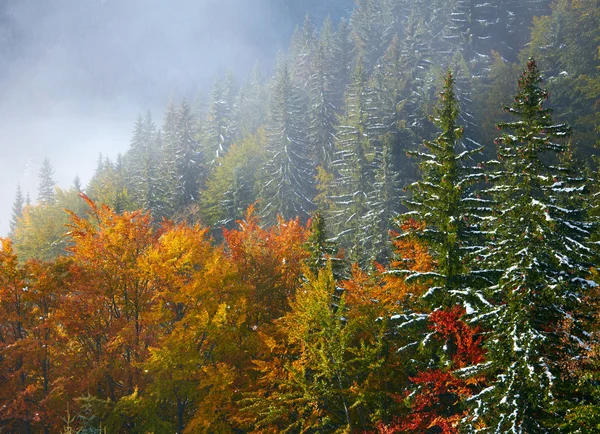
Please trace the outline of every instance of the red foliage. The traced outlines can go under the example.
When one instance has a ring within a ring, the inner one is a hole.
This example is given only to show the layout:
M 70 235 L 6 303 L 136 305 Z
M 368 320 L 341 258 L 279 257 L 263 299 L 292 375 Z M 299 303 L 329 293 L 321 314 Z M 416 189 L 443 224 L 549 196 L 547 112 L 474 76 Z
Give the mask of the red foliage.
M 411 406 L 409 414 L 400 418 L 396 418 L 391 425 L 379 424 L 378 433 L 383 434 L 406 433 L 421 433 L 432 432 L 444 434 L 453 434 L 458 432 L 458 423 L 467 414 L 460 402 L 472 395 L 481 382 L 481 378 L 461 378 L 452 371 L 483 362 L 485 357 L 485 352 L 481 345 L 480 331 L 478 327 L 471 327 L 460 319 L 466 312 L 460 305 L 448 310 L 437 310 L 430 315 L 429 329 L 433 331 L 432 341 L 445 345 L 452 361 L 451 369 L 433 369 L 422 372 L 411 378 L 417 389 L 410 398 Z

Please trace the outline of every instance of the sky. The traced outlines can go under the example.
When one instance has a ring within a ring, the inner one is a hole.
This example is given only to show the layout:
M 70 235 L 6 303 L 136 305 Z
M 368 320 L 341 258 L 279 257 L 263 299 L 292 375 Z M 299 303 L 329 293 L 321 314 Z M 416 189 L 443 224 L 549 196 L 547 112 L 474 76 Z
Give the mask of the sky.
M 241 81 L 257 61 L 268 71 L 278 51 L 286 49 L 295 26 L 300 24 L 309 9 L 320 18 L 330 12 L 338 16 L 351 6 L 352 0 L 0 0 L 0 236 L 7 234 L 17 184 L 35 200 L 37 195 L 38 168 L 47 156 L 55 170 L 55 178 L 60 188 L 68 188 L 77 174 L 85 186 L 93 173 L 99 152 L 112 158 L 126 151 L 136 117 L 150 109 L 158 122 L 170 96 L 176 99 L 193 96 L 201 89 L 208 93 L 215 76 L 231 68 Z

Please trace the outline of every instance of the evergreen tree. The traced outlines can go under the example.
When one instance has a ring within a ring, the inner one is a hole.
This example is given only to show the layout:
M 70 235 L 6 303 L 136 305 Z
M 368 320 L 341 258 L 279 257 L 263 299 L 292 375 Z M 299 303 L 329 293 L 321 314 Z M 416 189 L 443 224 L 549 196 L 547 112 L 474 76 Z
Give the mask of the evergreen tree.
M 79 176 L 80 175 L 76 175 L 73 181 L 73 187 L 77 192 L 81 192 L 83 191 L 82 189 L 81 180 Z
M 431 310 L 441 307 L 448 308 L 459 302 L 469 303 L 471 299 L 464 300 L 463 295 L 470 281 L 467 257 L 473 242 L 471 235 L 478 229 L 479 215 L 478 209 L 486 205 L 473 196 L 469 187 L 478 179 L 482 179 L 482 173 L 469 165 L 471 155 L 482 150 L 459 153 L 460 142 L 464 132 L 463 127 L 456 124 L 459 114 L 459 103 L 454 91 L 454 76 L 448 71 L 433 121 L 442 131 L 434 141 L 423 142 L 428 152 L 413 152 L 412 154 L 421 159 L 421 171 L 422 179 L 410 185 L 412 196 L 405 204 L 412 211 L 404 216 L 405 220 L 409 218 L 424 223 L 425 231 L 405 232 L 400 236 L 416 236 L 425 242 L 437 264 L 436 271 L 426 277 L 435 281 L 427 304 Z
M 368 196 L 368 213 L 364 216 L 370 231 L 372 250 L 371 257 L 381 264 L 387 263 L 391 256 L 391 244 L 389 238 L 389 233 L 392 228 L 394 220 L 399 214 L 401 192 L 399 186 L 399 175 L 394 166 L 391 134 L 386 134 L 380 138 L 381 145 L 377 159 L 379 167 L 375 168 L 373 189 Z
M 329 263 L 331 267 L 335 281 L 339 281 L 345 276 L 345 265 L 343 259 L 338 256 L 339 249 L 336 244 L 329 239 L 327 232 L 325 219 L 320 212 L 314 212 L 310 221 L 310 232 L 305 247 L 309 254 L 305 261 L 313 275 L 317 276 L 320 270 L 325 270 Z
M 18 185 L 15 197 L 12 208 L 12 212 L 10 222 L 9 237 L 13 237 L 19 221 L 23 214 L 23 210 L 25 203 L 25 199 L 22 192 L 20 185 Z
M 362 60 L 365 71 L 371 71 L 376 65 L 378 60 L 382 56 L 393 36 L 393 13 L 392 2 L 389 0 L 357 0 L 354 13 L 352 17 L 352 25 L 354 40 L 358 52 L 357 54 Z
M 212 101 L 209 111 L 206 123 L 205 141 L 203 150 L 209 164 L 214 165 L 217 158 L 222 157 L 227 151 L 235 136 L 234 110 L 235 90 L 235 82 L 232 73 L 228 73 L 226 80 L 223 83 L 220 79 L 215 80 L 212 93 Z
M 43 204 L 50 204 L 54 203 L 55 193 L 55 187 L 56 183 L 53 179 L 54 174 L 54 170 L 51 165 L 47 156 L 43 161 L 39 174 L 38 197 L 38 201 Z
M 263 78 L 260 66 L 256 63 L 246 85 L 240 89 L 235 108 L 234 118 L 237 125 L 236 131 L 238 140 L 242 140 L 249 135 L 256 134 L 261 127 L 265 125 L 267 119 L 268 103 L 268 93 L 266 85 L 263 82 Z
M 164 116 L 162 131 L 162 157 L 162 177 L 164 177 L 166 184 L 164 200 L 167 215 L 171 216 L 174 215 L 178 208 L 178 192 L 179 175 L 177 167 L 177 112 L 174 101 L 170 97 Z
M 554 141 L 567 138 L 571 130 L 566 124 L 553 124 L 551 110 L 543 107 L 549 93 L 541 87 L 542 79 L 535 61 L 530 58 L 519 82 L 513 105 L 505 108 L 517 120 L 498 124 L 504 134 L 497 140 L 501 169 L 491 175 L 495 185 L 490 189 L 495 198 L 491 248 L 482 258 L 488 267 L 499 272 L 498 284 L 489 288 L 486 299 L 491 303 L 483 317 L 489 331 L 486 341 L 488 363 L 486 367 L 493 384 L 476 399 L 477 407 L 470 422 L 477 425 L 482 419 L 491 432 L 553 432 L 558 401 L 565 398 L 568 388 L 560 371 L 560 363 L 564 358 L 575 359 L 579 357 L 586 338 L 578 312 L 581 307 L 579 301 L 587 291 L 590 249 L 585 246 L 590 226 L 584 219 L 583 199 L 585 194 L 584 186 L 576 184 L 561 161 L 567 147 Z M 570 324 L 566 329 L 559 324 Z
M 359 58 L 354 72 L 353 79 L 346 96 L 346 113 L 340 120 L 336 138 L 336 148 L 335 163 L 331 166 L 335 174 L 335 181 L 327 187 L 326 193 L 331 199 L 332 206 L 328 211 L 332 229 L 337 233 L 342 247 L 348 249 L 349 259 L 356 262 L 368 260 L 374 252 L 372 242 L 373 231 L 378 229 L 371 227 L 372 221 L 365 217 L 369 211 L 368 206 L 369 197 L 374 192 L 375 172 L 378 162 L 377 139 L 382 131 L 373 123 L 372 110 L 374 95 L 369 85 L 361 60 Z
M 277 214 L 281 214 L 285 219 L 294 218 L 298 216 L 306 220 L 314 208 L 314 204 L 312 200 L 314 196 L 314 167 L 309 158 L 309 150 L 306 135 L 306 109 L 303 105 L 299 92 L 292 82 L 287 65 L 283 63 L 278 69 L 271 100 L 270 115 L 267 132 L 268 161 L 266 167 L 266 174 L 268 178 L 262 192 L 262 212 L 269 222 L 273 223 Z
M 290 74 L 293 81 L 299 85 L 302 91 L 308 91 L 308 89 L 302 88 L 309 85 L 310 78 L 313 74 L 313 60 L 317 46 L 316 39 L 316 30 L 308 14 L 305 19 L 302 27 L 296 30 L 291 42 L 289 51 L 291 61 L 289 65 Z
M 197 142 L 196 120 L 190 105 L 184 100 L 177 110 L 174 103 L 171 99 L 166 109 L 161 136 L 162 144 L 162 166 L 163 170 L 161 174 L 165 198 L 161 200 L 165 215 L 172 216 L 196 200 L 199 194 L 199 189 L 203 182 L 204 157 Z
M 176 198 L 176 203 L 180 209 L 188 205 L 197 200 L 199 193 L 199 188 L 203 181 L 203 157 L 196 141 L 195 120 L 190 107 L 184 99 L 177 113 L 176 122 L 175 162 L 176 178 L 175 190 Z
M 157 220 L 161 217 L 166 215 L 166 210 L 163 203 L 165 186 L 160 169 L 160 138 L 149 111 L 144 118 L 140 116 L 136 122 L 134 133 L 126 158 L 126 175 L 129 195 L 139 208 L 150 212 Z
M 334 153 L 335 130 L 337 121 L 336 114 L 333 78 L 327 69 L 325 47 L 321 45 L 318 49 L 314 64 L 314 71 L 309 81 L 310 108 L 309 111 L 309 128 L 308 132 L 309 146 L 317 165 L 324 169 L 328 168 L 332 161 Z

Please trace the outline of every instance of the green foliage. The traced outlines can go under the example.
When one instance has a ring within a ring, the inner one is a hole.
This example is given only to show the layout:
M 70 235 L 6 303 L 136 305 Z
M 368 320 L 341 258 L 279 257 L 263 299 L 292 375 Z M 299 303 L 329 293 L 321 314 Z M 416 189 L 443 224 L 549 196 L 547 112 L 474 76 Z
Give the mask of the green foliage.
M 530 59 L 519 81 L 518 91 L 511 106 L 505 108 L 516 120 L 497 124 L 504 134 L 497 139 L 501 170 L 489 176 L 495 181 L 491 191 L 495 199 L 491 246 L 484 259 L 490 268 L 499 272 L 497 283 L 486 291 L 489 303 L 485 323 L 490 332 L 486 344 L 493 387 L 480 399 L 478 412 L 486 423 L 498 431 L 522 430 L 529 432 L 550 432 L 556 417 L 552 407 L 567 395 L 569 384 L 560 373 L 562 358 L 578 357 L 582 350 L 580 344 L 586 333 L 580 319 L 571 315 L 578 309 L 577 298 L 583 296 L 588 289 L 587 278 L 590 251 L 585 245 L 589 229 L 582 206 L 585 189 L 570 175 L 563 158 L 567 149 L 560 141 L 568 137 L 570 130 L 567 125 L 553 123 L 550 109 L 543 107 L 549 93 L 541 86 L 541 75 L 534 60 Z M 571 324 L 567 336 L 556 324 Z
M 72 188 L 66 191 L 55 188 L 52 203 L 40 203 L 36 205 L 25 206 L 14 230 L 13 238 L 15 251 L 18 253 L 20 260 L 24 261 L 33 258 L 45 261 L 53 260 L 66 253 L 69 241 L 66 236 L 67 232 L 68 214 L 64 211 L 68 209 L 82 216 L 85 212 L 85 204 L 79 196 L 80 192 Z
M 43 204 L 51 204 L 54 202 L 55 188 L 56 182 L 52 179 L 54 175 L 54 170 L 51 165 L 47 156 L 43 161 L 39 174 L 38 201 Z
M 321 432 L 340 433 L 367 429 L 369 416 L 376 409 L 372 407 L 377 401 L 371 394 L 378 394 L 373 390 L 374 380 L 383 365 L 382 352 L 382 323 L 373 323 L 368 331 L 359 329 L 360 318 L 354 319 L 346 304 L 343 295 L 336 305 L 332 305 L 333 295 L 336 290 L 332 269 L 330 265 L 319 271 L 318 277 L 308 273 L 306 282 L 291 303 L 291 311 L 278 322 L 276 336 L 265 336 L 266 343 L 272 353 L 272 360 L 255 362 L 261 377 L 258 384 L 262 387 L 247 398 L 245 412 L 250 414 L 256 431 L 265 430 L 269 432 Z
M 261 131 L 255 135 L 246 137 L 239 145 L 233 145 L 219 161 L 217 165 L 206 181 L 206 188 L 201 191 L 200 203 L 202 211 L 203 221 L 210 226 L 225 226 L 230 228 L 236 220 L 240 219 L 244 216 L 246 209 L 258 199 L 258 190 L 261 179 L 261 170 L 265 163 L 265 134 Z

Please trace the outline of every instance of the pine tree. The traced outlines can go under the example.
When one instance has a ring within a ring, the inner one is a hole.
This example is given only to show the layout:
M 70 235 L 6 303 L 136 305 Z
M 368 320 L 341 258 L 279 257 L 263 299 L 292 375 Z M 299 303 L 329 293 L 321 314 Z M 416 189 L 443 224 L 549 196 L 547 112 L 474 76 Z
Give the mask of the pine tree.
M 553 124 L 551 110 L 543 107 L 549 93 L 541 87 L 542 78 L 534 60 L 530 59 L 519 81 L 517 94 L 512 105 L 504 108 L 517 120 L 497 124 L 505 132 L 497 140 L 501 169 L 489 177 L 495 181 L 491 191 L 495 198 L 492 242 L 488 252 L 481 258 L 488 267 L 499 272 L 498 284 L 488 288 L 486 299 L 491 303 L 483 317 L 487 330 L 487 371 L 493 384 L 473 402 L 478 403 L 470 423 L 484 422 L 491 432 L 553 432 L 557 401 L 565 398 L 565 385 L 559 364 L 563 358 L 575 359 L 579 357 L 586 338 L 578 312 L 581 308 L 579 301 L 587 291 L 590 248 L 586 247 L 590 226 L 584 219 L 583 199 L 586 193 L 583 185 L 578 185 L 561 162 L 566 146 L 554 141 L 567 138 L 571 130 L 566 124 Z
M 55 193 L 55 187 L 56 183 L 53 179 L 54 174 L 54 170 L 51 165 L 48 158 L 46 157 L 43 162 L 39 174 L 38 197 L 38 201 L 43 204 L 50 204 L 54 203 Z
M 18 185 L 15 197 L 12 208 L 12 212 L 10 222 L 9 237 L 13 237 L 16 229 L 19 223 L 19 221 L 23 214 L 23 210 L 25 203 L 25 199 L 22 192 L 20 185 Z
M 314 212 L 311 218 L 309 227 L 310 231 L 305 247 L 309 254 L 305 261 L 313 275 L 317 276 L 320 270 L 324 270 L 330 264 L 335 280 L 340 281 L 345 275 L 345 264 L 342 258 L 338 256 L 339 250 L 337 245 L 328 238 L 325 219 L 320 212 Z
M 310 78 L 309 83 L 310 109 L 309 107 L 309 128 L 308 133 L 309 145 L 317 165 L 326 170 L 331 163 L 333 158 L 335 147 L 334 141 L 336 124 L 337 124 L 335 102 L 335 96 L 333 92 L 334 86 L 326 64 L 326 54 L 325 47 L 319 46 L 314 62 L 314 71 Z
M 291 77 L 294 82 L 303 87 L 308 85 L 310 78 L 313 74 L 313 60 L 317 46 L 316 39 L 316 30 L 309 16 L 307 15 L 301 28 L 297 28 L 291 42 L 289 51 L 291 61 L 289 67 Z M 301 89 L 304 91 L 309 89 Z
M 384 53 L 393 36 L 393 9 L 390 1 L 386 0 L 357 0 L 352 20 L 352 27 L 355 44 L 358 52 L 358 56 L 362 59 L 365 71 L 371 71 L 376 65 L 378 60 Z
M 174 101 L 170 97 L 164 116 L 162 131 L 162 154 L 161 158 L 162 162 L 162 177 L 164 177 L 166 183 L 165 194 L 163 201 L 166 207 L 166 213 L 170 216 L 174 215 L 178 208 L 178 191 L 179 176 L 177 168 L 177 112 Z

